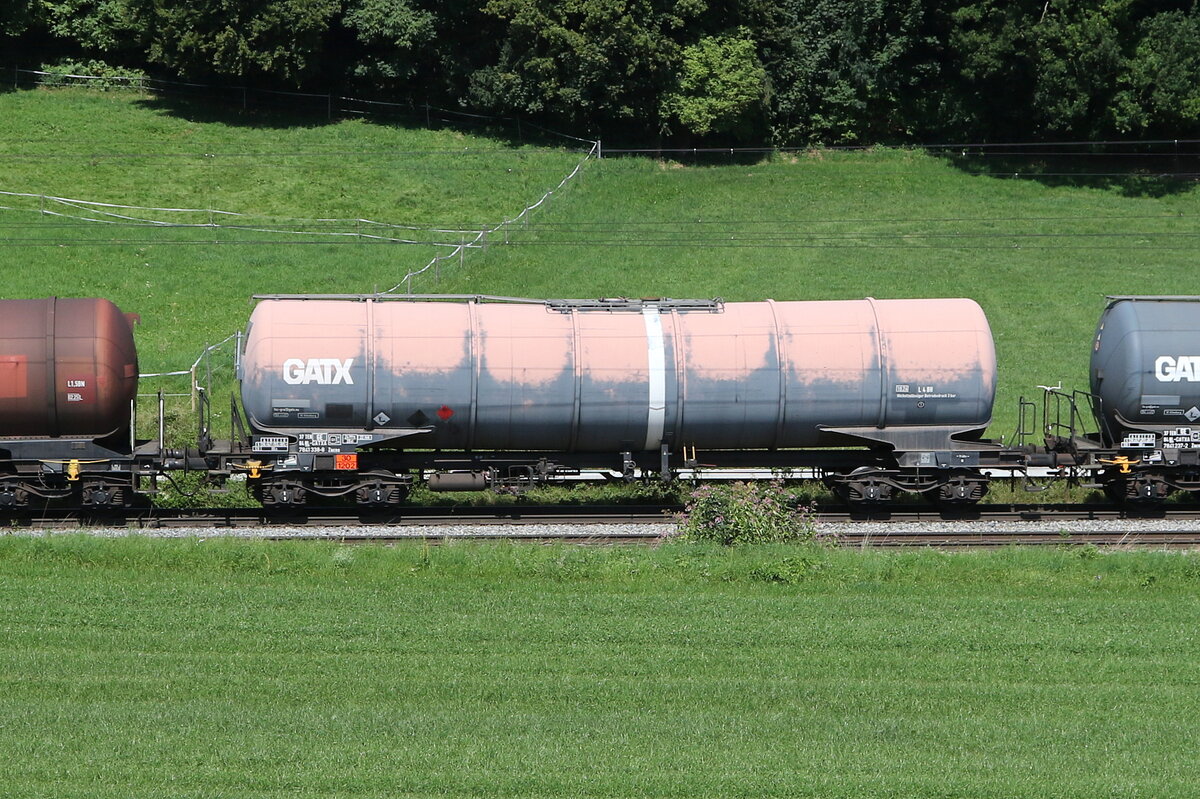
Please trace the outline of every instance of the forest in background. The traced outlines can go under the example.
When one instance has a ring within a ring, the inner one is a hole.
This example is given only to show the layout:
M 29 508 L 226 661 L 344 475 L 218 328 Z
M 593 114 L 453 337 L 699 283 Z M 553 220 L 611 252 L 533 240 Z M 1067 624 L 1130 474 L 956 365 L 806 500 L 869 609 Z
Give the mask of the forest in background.
M 1126 0 L 468 0 L 8 0 L 0 12 L 0 62 L 101 75 L 145 74 L 182 80 L 319 91 L 515 116 L 622 145 L 767 145 L 778 146 L 1188 138 L 1200 133 L 1200 12 L 1192 2 Z

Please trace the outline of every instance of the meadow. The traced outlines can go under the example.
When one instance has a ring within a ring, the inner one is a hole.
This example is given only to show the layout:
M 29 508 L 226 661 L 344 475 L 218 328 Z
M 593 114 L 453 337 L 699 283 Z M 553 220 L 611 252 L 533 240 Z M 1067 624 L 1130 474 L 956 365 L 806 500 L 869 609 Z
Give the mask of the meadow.
M 573 548 L 483 544 L 349 548 L 330 543 L 0 537 L 0 771 L 8 796 L 175 796 L 1009 797 L 1192 796 L 1200 709 L 1199 560 L 1195 554 L 1068 550 L 967 553 L 894 553 L 787 547 L 726 549 L 672 542 L 657 548 Z
M 609 157 L 588 161 L 579 176 L 523 223 L 414 280 L 415 291 L 526 296 L 644 296 L 805 299 L 969 296 L 980 302 L 992 322 L 1001 370 L 992 436 L 1006 436 L 1015 428 L 1017 396 L 1037 396 L 1039 385 L 1085 386 L 1088 345 L 1106 294 L 1185 294 L 1191 292 L 1199 200 L 1190 183 L 1136 173 L 1137 158 L 1124 176 L 1052 178 L 1036 155 L 1022 159 L 1023 172 L 1004 161 L 971 164 L 923 150 L 830 151 L 752 156 L 720 154 Z M 578 146 L 538 146 L 445 129 L 421 130 L 356 119 L 330 122 L 252 114 L 130 94 L 56 89 L 0 93 L 0 190 L 151 208 L 198 209 L 189 213 L 65 206 L 36 198 L 2 198 L 0 260 L 8 277 L 6 296 L 103 295 L 143 317 L 138 336 L 144 372 L 186 369 L 205 346 L 222 340 L 243 325 L 255 294 L 384 291 L 476 232 L 512 218 L 554 186 L 584 157 Z M 99 212 L 194 224 L 225 222 L 224 228 L 179 228 L 150 223 L 117 225 Z M 108 224 L 47 215 L 45 210 L 106 220 Z

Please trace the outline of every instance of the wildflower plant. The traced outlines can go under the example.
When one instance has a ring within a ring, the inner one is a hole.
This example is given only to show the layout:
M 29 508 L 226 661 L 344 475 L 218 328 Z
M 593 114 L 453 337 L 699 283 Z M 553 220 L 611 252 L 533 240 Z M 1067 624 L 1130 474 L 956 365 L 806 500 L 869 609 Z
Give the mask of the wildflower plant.
M 704 484 L 692 492 L 679 519 L 679 534 L 686 539 L 731 545 L 793 541 L 811 541 L 816 533 L 811 507 L 796 503 L 779 481 L 764 482 L 737 482 L 726 485 Z

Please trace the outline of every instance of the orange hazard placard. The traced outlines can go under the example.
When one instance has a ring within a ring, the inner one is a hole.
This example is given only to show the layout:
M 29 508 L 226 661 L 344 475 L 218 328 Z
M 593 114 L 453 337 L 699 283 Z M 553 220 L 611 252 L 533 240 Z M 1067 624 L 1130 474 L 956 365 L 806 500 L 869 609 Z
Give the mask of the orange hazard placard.
M 23 399 L 28 397 L 27 370 L 27 357 L 23 355 L 2 355 L 0 359 L 0 399 Z
M 357 461 L 357 454 L 352 453 L 350 454 L 337 454 L 335 457 L 335 470 L 355 470 L 358 468 Z

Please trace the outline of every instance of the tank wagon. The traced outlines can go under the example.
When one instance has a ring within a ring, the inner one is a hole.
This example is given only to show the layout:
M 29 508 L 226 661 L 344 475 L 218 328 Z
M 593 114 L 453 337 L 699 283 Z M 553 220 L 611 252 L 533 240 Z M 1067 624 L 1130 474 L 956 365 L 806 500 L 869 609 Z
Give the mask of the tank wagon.
M 836 491 L 851 501 L 885 500 L 896 490 L 918 491 L 942 501 L 977 501 L 987 489 L 978 467 L 1008 462 L 1012 454 L 980 438 L 991 419 L 997 369 L 988 321 L 975 301 L 963 299 L 735 303 L 662 300 L 530 300 L 477 297 L 387 298 L 339 294 L 338 297 L 262 296 L 250 319 L 239 369 L 245 422 L 227 451 L 206 453 L 218 471 L 245 472 L 264 504 L 283 506 L 348 495 L 367 505 L 398 503 L 416 478 L 440 490 L 529 485 L 599 468 L 628 478 L 653 471 L 667 478 L 680 467 L 817 467 Z
M 0 508 L 25 507 L 32 502 L 71 498 L 86 506 L 120 505 L 128 501 L 138 474 L 157 472 L 157 447 L 133 440 L 132 417 L 138 382 L 138 365 L 130 318 L 106 299 L 50 299 L 0 300 Z
M 1117 501 L 1158 501 L 1178 490 L 1200 492 L 1200 296 L 1111 296 L 1098 322 L 1090 359 L 1090 393 L 1048 391 L 1046 447 L 1086 472 Z M 1082 432 L 1090 415 L 1096 432 Z

